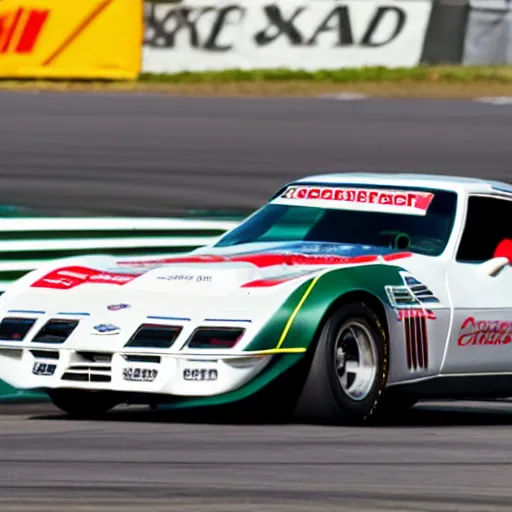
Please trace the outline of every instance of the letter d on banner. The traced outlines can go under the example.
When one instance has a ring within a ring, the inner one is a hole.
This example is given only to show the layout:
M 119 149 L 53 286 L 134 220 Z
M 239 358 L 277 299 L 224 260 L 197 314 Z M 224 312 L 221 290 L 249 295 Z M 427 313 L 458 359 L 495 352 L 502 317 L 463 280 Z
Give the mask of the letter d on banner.
M 0 5 L 0 77 L 25 78 L 71 78 L 134 79 L 139 75 L 141 66 L 141 43 L 143 36 L 143 0 L 1 0 Z

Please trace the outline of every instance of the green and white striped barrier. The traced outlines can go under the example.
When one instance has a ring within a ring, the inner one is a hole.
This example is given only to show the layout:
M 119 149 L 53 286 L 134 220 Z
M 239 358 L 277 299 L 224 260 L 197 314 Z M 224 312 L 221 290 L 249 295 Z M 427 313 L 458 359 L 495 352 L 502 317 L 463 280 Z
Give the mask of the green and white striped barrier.
M 226 231 L 238 225 L 239 221 L 232 220 L 137 218 L 5 218 L 0 220 L 0 289 L 42 264 L 53 259 L 88 254 L 110 254 L 118 256 L 157 256 L 189 251 L 213 242 Z
M 239 224 L 243 216 L 233 216 L 222 219 L 218 213 L 214 219 L 210 213 L 194 218 L 107 218 L 89 217 L 72 218 L 27 216 L 14 210 L 0 211 L 0 291 L 7 289 L 10 283 L 42 264 L 57 258 L 93 254 L 107 254 L 123 257 L 139 257 L 164 256 L 188 251 L 215 242 L 223 233 Z M 46 400 L 46 395 L 17 390 L 0 380 L 0 401 L 21 401 Z

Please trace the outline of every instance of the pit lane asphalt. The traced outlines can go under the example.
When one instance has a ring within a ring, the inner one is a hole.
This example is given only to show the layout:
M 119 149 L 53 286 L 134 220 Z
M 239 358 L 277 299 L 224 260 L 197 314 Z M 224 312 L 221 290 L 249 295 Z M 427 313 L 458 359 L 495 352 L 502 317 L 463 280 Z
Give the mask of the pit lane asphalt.
M 423 405 L 406 417 L 386 425 L 358 428 L 299 425 L 238 424 L 215 417 L 174 416 L 164 413 L 119 411 L 97 422 L 70 421 L 47 405 L 4 405 L 0 407 L 0 511 L 51 512 L 87 510 L 216 512 L 279 511 L 309 512 L 338 510 L 383 511 L 509 511 L 511 502 L 512 403 L 459 404 L 445 406 Z M 16 203 L 71 214 L 123 214 L 166 215 L 183 208 L 256 208 L 285 181 L 310 173 L 348 170 L 441 173 L 511 179 L 512 145 L 508 142 L 512 131 L 512 108 L 461 102 L 369 100 L 348 102 L 315 99 L 305 100 L 216 99 L 110 95 L 0 94 L 0 203 Z

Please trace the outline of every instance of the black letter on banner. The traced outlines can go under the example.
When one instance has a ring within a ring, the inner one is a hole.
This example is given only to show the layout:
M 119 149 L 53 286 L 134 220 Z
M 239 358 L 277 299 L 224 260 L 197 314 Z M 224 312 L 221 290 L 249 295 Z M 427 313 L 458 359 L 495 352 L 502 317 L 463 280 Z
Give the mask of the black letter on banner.
M 346 46 L 353 45 L 354 43 L 349 14 L 347 6 L 339 6 L 329 13 L 328 15 L 316 30 L 312 36 L 307 42 L 308 45 L 314 45 L 319 34 L 326 32 L 330 32 L 337 29 L 338 42 L 333 46 Z M 337 18 L 334 24 L 329 23 L 333 18 Z
M 148 4 L 144 3 L 145 14 L 145 26 L 146 28 L 144 36 L 144 45 L 155 47 L 164 47 L 166 36 L 164 28 L 164 24 L 173 10 L 162 20 L 158 20 L 155 13 L 156 9 L 154 4 Z
M 185 28 L 189 30 L 190 38 L 190 45 L 196 48 L 200 46 L 199 36 L 197 31 L 196 24 L 200 17 L 207 12 L 215 10 L 213 7 L 207 7 L 198 12 L 194 19 L 189 19 L 193 9 L 189 8 L 174 8 L 168 12 L 166 16 L 162 20 L 158 21 L 153 18 L 153 26 L 155 33 L 151 46 L 155 46 L 169 48 L 174 48 L 176 35 L 181 29 Z M 176 26 L 169 32 L 166 31 L 165 23 L 175 18 Z M 161 39 L 164 44 L 157 44 Z
M 228 51 L 233 48 L 233 45 L 229 45 L 221 46 L 217 45 L 217 40 L 223 28 L 227 24 L 226 19 L 230 12 L 237 11 L 241 12 L 240 20 L 242 20 L 245 14 L 245 9 L 235 5 L 225 7 L 220 9 L 213 25 L 210 33 L 208 37 L 203 46 L 204 50 L 217 51 Z
M 306 9 L 303 7 L 297 8 L 295 12 L 289 20 L 283 19 L 281 12 L 276 5 L 264 6 L 265 13 L 269 21 L 269 25 L 263 30 L 259 32 L 255 36 L 255 41 L 260 46 L 268 44 L 278 38 L 281 34 L 285 34 L 289 39 L 293 46 L 302 44 L 303 39 L 301 34 L 293 24 L 293 22 L 301 12 Z M 275 26 L 276 31 L 274 35 L 267 33 Z
M 360 44 L 363 46 L 379 47 L 388 44 L 399 35 L 405 25 L 406 15 L 404 11 L 396 7 L 379 7 L 376 12 L 371 21 L 366 32 L 363 37 Z M 371 41 L 379 25 L 384 17 L 388 12 L 390 13 L 394 12 L 396 15 L 396 24 L 394 32 L 388 40 L 379 43 Z
M 155 13 L 154 4 L 150 4 L 144 3 L 144 22 L 145 28 L 143 45 L 148 46 L 153 46 L 155 42 L 156 36 L 159 26 L 155 19 Z M 150 32 L 153 31 L 153 33 Z

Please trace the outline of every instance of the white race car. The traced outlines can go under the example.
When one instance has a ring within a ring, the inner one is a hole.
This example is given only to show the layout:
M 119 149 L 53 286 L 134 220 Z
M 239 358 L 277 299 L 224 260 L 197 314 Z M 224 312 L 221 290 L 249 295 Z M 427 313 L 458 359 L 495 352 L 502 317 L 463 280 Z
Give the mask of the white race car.
M 89 256 L 56 262 L 25 275 L 0 297 L 0 378 L 18 388 L 46 391 L 57 406 L 72 415 L 85 417 L 101 414 L 122 402 L 156 404 L 177 408 L 239 403 L 260 404 L 268 410 L 292 412 L 322 421 L 363 422 L 376 411 L 387 412 L 408 408 L 421 398 L 467 398 L 512 396 L 512 254 L 512 186 L 499 182 L 425 175 L 337 174 L 308 177 L 285 186 L 264 206 L 212 245 L 185 255 L 147 261 L 122 261 L 110 256 Z

